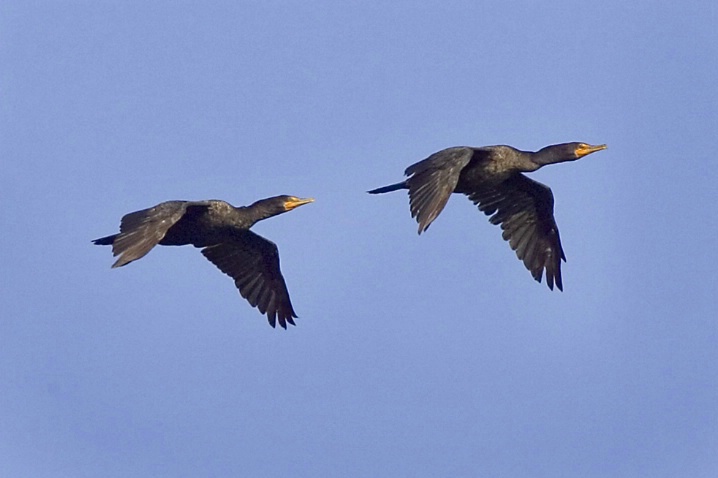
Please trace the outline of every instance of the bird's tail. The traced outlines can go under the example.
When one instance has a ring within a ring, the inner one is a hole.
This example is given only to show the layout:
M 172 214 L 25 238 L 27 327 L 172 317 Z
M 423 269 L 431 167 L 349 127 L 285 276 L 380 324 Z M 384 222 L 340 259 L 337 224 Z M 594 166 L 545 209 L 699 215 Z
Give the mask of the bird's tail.
M 96 245 L 112 245 L 117 236 L 117 234 L 113 235 L 112 235 L 97 239 L 93 240 L 92 242 Z
M 402 189 L 408 189 L 408 185 L 406 181 L 403 181 L 398 183 L 382 187 L 368 191 L 369 194 L 380 194 L 394 191 Z

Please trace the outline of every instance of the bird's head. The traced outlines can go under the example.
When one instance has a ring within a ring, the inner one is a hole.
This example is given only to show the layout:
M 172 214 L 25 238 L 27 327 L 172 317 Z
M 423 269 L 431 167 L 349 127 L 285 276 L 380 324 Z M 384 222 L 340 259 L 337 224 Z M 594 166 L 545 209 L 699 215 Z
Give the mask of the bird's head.
M 584 143 L 570 143 L 573 149 L 573 153 L 577 159 L 597 151 L 603 150 L 607 149 L 607 145 L 605 144 L 595 146 Z
M 256 218 L 255 220 L 260 220 L 281 214 L 292 210 L 302 205 L 314 202 L 314 198 L 308 198 L 304 199 L 293 196 L 282 195 L 259 200 L 252 204 L 247 208 L 253 211 Z
M 278 198 L 285 212 L 290 211 L 295 208 L 308 203 L 314 202 L 314 198 L 300 198 L 293 196 L 288 196 L 284 195 L 276 197 Z
M 260 200 L 254 203 L 254 205 L 271 212 L 275 215 L 290 211 L 302 205 L 314 202 L 314 198 L 300 198 L 293 196 L 285 195 L 281 195 Z
M 542 166 L 543 165 L 576 160 L 594 152 L 607 149 L 607 145 L 604 144 L 595 146 L 579 142 L 572 142 L 553 145 L 543 148 L 536 153 L 533 161 Z

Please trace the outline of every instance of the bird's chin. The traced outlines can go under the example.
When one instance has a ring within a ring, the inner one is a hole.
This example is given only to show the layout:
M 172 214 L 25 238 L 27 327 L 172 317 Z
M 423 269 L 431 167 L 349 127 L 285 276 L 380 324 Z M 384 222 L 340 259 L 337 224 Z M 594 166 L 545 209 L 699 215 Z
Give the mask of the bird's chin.
M 285 209 L 286 211 L 290 211 L 302 205 L 308 204 L 314 202 L 314 198 L 307 198 L 303 199 L 299 198 L 295 198 L 295 199 L 286 202 L 285 205 Z
M 607 149 L 606 143 L 601 145 L 582 145 L 576 149 L 576 155 L 578 159 L 589 154 L 599 151 Z

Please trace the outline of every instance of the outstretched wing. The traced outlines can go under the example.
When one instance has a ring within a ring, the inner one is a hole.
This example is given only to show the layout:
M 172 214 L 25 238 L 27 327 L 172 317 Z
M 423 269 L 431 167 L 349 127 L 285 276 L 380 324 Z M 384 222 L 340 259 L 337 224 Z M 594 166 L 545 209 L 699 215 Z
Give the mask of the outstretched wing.
M 206 207 L 208 203 L 199 201 L 195 202 L 181 201 L 167 201 L 151 208 L 130 213 L 121 218 L 120 233 L 115 236 L 112 242 L 113 250 L 113 256 L 120 256 L 114 264 L 113 268 L 123 266 L 146 255 L 150 250 L 162 240 L 169 229 L 180 220 L 189 207 Z
M 271 326 L 275 327 L 277 319 L 281 327 L 287 329 L 287 323 L 295 325 L 293 318 L 297 316 L 292 306 L 286 284 L 281 273 L 278 249 L 274 243 L 250 231 L 242 231 L 231 240 L 207 247 L 200 252 L 223 272 L 233 278 L 240 293 L 253 307 L 257 307 L 262 314 L 266 314 Z
M 416 218 L 419 225 L 418 231 L 419 235 L 426 230 L 443 209 L 448 201 L 458 182 L 461 171 L 470 161 L 474 153 L 473 148 L 463 147 L 457 147 L 443 150 L 433 154 L 427 158 L 407 168 L 405 174 L 410 177 L 407 181 L 409 191 L 411 215 Z
M 470 200 L 477 204 L 480 210 L 490 216 L 490 223 L 501 226 L 503 231 L 502 235 L 535 279 L 540 282 L 545 268 L 547 285 L 552 291 L 554 282 L 559 290 L 563 290 L 561 274 L 561 260 L 566 260 L 561 244 L 558 230 L 553 213 L 554 198 L 550 188 L 521 174 L 516 174 L 499 184 L 468 195 Z

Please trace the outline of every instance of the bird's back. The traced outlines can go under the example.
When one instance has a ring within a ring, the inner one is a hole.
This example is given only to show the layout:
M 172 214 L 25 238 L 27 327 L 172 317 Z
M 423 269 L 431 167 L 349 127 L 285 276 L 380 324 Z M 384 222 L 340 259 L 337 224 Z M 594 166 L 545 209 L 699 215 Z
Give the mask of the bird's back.
M 191 244 L 197 247 L 204 247 L 218 242 L 228 235 L 231 230 L 236 227 L 237 222 L 234 217 L 236 209 L 227 202 L 219 200 L 207 200 L 205 201 L 171 201 L 171 203 L 179 203 L 184 210 L 183 214 L 167 232 L 164 238 L 160 241 L 160 245 L 182 245 Z
M 461 171 L 454 193 L 470 194 L 482 188 L 489 187 L 503 182 L 522 169 L 521 152 L 509 146 L 502 145 L 466 148 L 471 150 L 471 158 Z

